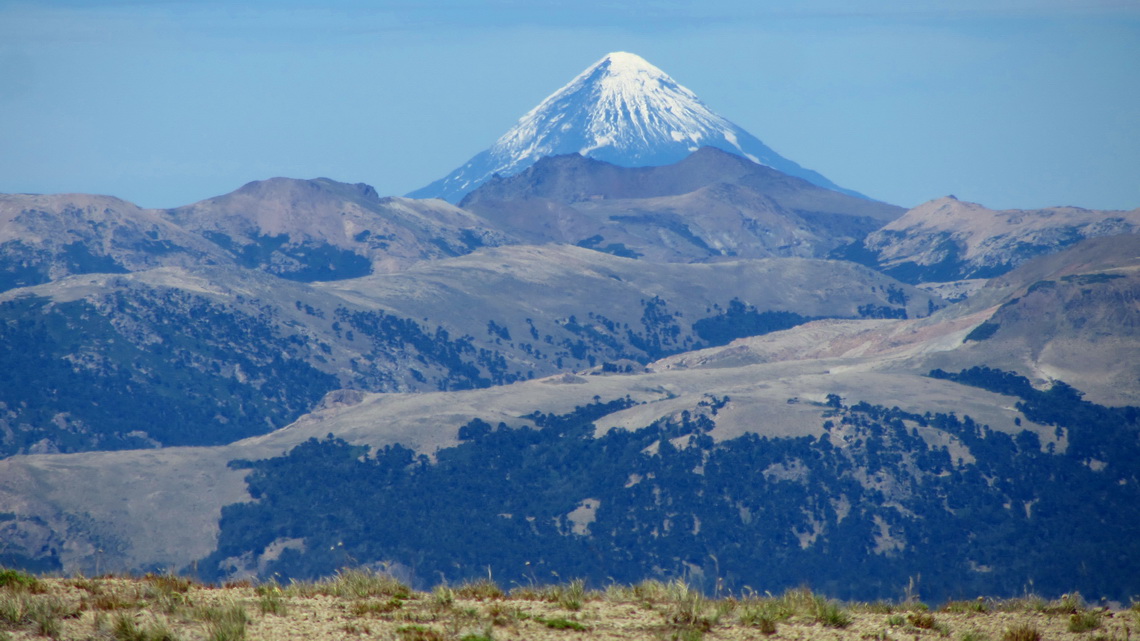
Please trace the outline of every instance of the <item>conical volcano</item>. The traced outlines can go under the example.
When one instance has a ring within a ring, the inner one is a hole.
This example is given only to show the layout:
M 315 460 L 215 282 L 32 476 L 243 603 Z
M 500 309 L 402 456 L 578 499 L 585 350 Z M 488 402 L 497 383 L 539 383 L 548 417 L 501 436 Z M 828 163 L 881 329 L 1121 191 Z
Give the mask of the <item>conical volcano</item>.
M 576 153 L 620 166 L 633 167 L 666 165 L 679 161 L 702 146 L 716 147 L 824 187 L 855 195 L 859 194 L 840 188 L 821 175 L 783 157 L 743 129 L 709 109 L 693 92 L 675 81 L 668 74 L 633 53 L 617 52 L 608 54 L 526 114 L 490 148 L 482 152 L 444 178 L 408 195 L 417 198 L 437 197 L 455 202 L 496 174 L 507 176 L 520 172 L 544 157 Z

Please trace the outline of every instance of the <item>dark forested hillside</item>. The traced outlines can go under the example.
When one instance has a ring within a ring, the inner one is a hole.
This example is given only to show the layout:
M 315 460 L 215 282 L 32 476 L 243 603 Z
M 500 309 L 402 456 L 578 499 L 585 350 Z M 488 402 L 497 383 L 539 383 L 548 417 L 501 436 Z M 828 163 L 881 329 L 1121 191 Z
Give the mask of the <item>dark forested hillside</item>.
M 0 456 L 16 453 L 124 449 L 165 445 L 213 445 L 263 433 L 292 421 L 337 385 L 334 376 L 317 370 L 295 354 L 308 348 L 273 332 L 271 327 L 200 298 L 167 291 L 150 293 L 164 298 L 160 304 L 120 292 L 102 301 L 103 309 L 85 300 L 57 303 L 31 295 L 0 303 Z M 121 323 L 125 317 L 146 315 L 146 336 L 139 336 Z M 106 309 L 119 310 L 113 318 Z
M 934 308 L 933 298 L 862 269 L 816 261 L 670 268 L 666 273 L 645 276 L 635 262 L 574 248 L 490 252 L 399 275 L 317 287 L 236 268 L 183 269 L 167 268 L 120 275 L 78 276 L 0 296 L 0 369 L 9 380 L 0 395 L 0 456 L 180 445 L 216 445 L 271 431 L 314 409 L 326 392 L 341 388 L 375 392 L 421 392 L 481 388 L 629 361 L 645 364 L 665 356 L 793 326 L 821 316 L 873 317 L 921 314 Z M 843 286 L 806 296 L 788 292 L 816 273 L 834 277 Z M 725 292 L 745 291 L 749 297 L 726 297 L 699 284 L 711 273 Z M 534 257 L 555 276 L 533 283 Z M 499 285 L 490 286 L 470 276 L 498 269 Z M 566 287 L 594 293 L 597 297 L 563 295 Z
M 267 577 L 308 577 L 326 574 L 346 564 L 384 562 L 401 567 L 421 586 L 492 574 L 503 584 L 585 577 L 594 584 L 683 575 L 706 586 L 776 590 L 804 583 L 838 597 L 866 599 L 896 596 L 912 580 L 926 599 L 1076 590 L 1123 600 L 1140 589 L 1140 554 L 1132 543 L 1140 538 L 1140 444 L 1136 408 L 1113 410 L 1086 403 L 1062 384 L 1040 393 L 1014 374 L 955 374 L 964 383 L 992 385 L 1020 397 L 1027 413 L 1056 426 L 1058 439 L 1044 446 L 1036 433 L 1007 434 L 952 414 L 914 414 L 864 403 L 845 404 L 833 394 L 823 437 L 768 438 L 752 434 L 717 442 L 708 435 L 726 398 L 710 398 L 676 420 L 595 436 L 593 424 L 632 401 L 596 402 L 565 416 L 531 415 L 535 428 L 491 425 L 475 418 L 460 431 L 461 444 L 438 452 L 434 461 L 397 445 L 372 452 L 337 439 L 312 440 L 275 459 L 234 464 L 250 468 L 249 489 L 257 501 L 226 507 L 217 551 L 197 566 L 211 579 L 251 572 Z

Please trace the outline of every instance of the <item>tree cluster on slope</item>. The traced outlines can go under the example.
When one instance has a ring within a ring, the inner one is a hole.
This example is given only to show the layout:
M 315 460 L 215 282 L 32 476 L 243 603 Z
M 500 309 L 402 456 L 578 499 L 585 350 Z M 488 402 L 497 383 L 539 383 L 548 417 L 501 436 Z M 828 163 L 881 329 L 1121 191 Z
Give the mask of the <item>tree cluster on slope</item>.
M 0 305 L 0 456 L 40 449 L 51 451 L 107 450 L 168 445 L 215 445 L 262 433 L 287 424 L 316 404 L 323 395 L 337 386 L 335 378 L 288 354 L 307 348 L 288 337 L 275 336 L 265 325 L 201 299 L 174 292 L 115 293 L 97 307 L 83 300 L 48 305 L 47 299 L 24 296 Z M 143 320 L 151 339 L 133 340 L 123 319 Z M 161 296 L 161 301 L 146 301 L 147 296 Z
M 776 590 L 803 584 L 842 598 L 896 597 L 910 579 L 921 574 L 920 594 L 931 599 L 1013 596 L 1031 588 L 1051 594 L 1072 590 L 1123 599 L 1139 590 L 1140 558 L 1131 542 L 1140 538 L 1140 486 L 1136 411 L 1099 408 L 1061 390 L 1055 398 L 1038 397 L 1008 378 L 1005 389 L 1018 391 L 1027 414 L 1054 416 L 1069 436 L 1068 450 L 1044 449 L 1035 433 L 1006 434 L 952 414 L 915 414 L 865 403 L 844 406 L 835 396 L 822 437 L 768 438 L 751 433 L 716 443 L 707 433 L 716 423 L 710 404 L 635 431 L 614 429 L 595 437 L 595 425 L 629 401 L 595 402 L 562 417 L 536 413 L 528 417 L 538 428 L 497 426 L 475 419 L 462 428 L 460 445 L 439 451 L 434 462 L 396 444 L 371 453 L 333 437 L 309 441 L 282 457 L 251 463 L 250 492 L 259 500 L 224 508 L 218 550 L 200 564 L 208 578 L 223 578 L 234 558 L 263 552 L 274 540 L 303 539 L 304 551 L 292 547 L 265 565 L 265 576 L 306 578 L 330 573 L 345 564 L 387 561 L 404 565 L 421 585 L 485 576 L 489 567 L 500 582 L 526 584 L 581 576 L 596 585 L 680 576 L 707 586 Z M 1116 424 L 1082 423 L 1094 416 Z

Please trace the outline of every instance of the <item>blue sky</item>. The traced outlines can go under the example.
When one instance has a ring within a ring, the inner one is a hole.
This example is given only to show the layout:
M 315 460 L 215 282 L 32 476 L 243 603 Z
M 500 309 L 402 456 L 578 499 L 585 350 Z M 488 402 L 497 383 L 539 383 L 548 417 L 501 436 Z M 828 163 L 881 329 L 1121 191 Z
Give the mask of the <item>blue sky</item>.
M 1140 207 L 1140 0 L 941 0 L 684 1 L 508 0 L 481 2 L 246 1 L 0 2 L 0 192 L 87 192 L 112 194 L 147 207 L 171 207 L 226 193 L 252 180 L 281 176 L 367 182 L 384 194 L 400 195 L 441 177 L 496 140 L 521 115 L 610 50 L 636 52 L 697 93 L 712 109 L 742 126 L 784 156 L 868 195 L 906 207 L 949 194 L 999 209 L 1059 205 L 1128 209 Z

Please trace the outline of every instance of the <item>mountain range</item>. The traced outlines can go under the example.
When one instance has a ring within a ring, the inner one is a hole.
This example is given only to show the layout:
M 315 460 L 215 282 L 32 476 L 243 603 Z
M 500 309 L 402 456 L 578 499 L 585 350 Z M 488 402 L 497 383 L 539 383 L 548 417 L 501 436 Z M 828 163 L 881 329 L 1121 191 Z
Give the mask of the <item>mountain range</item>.
M 483 166 L 440 180 L 449 200 L 382 197 L 369 185 L 272 177 L 184 207 L 151 211 L 112 197 L 80 194 L 0 195 L 0 565 L 59 572 L 180 571 L 212 580 L 310 578 L 353 563 L 394 572 L 419 587 L 487 576 L 523 584 L 578 576 L 595 585 L 682 576 L 707 590 L 777 590 L 806 583 L 836 597 L 873 599 L 897 596 L 909 584 L 931 599 L 1072 591 L 1121 600 L 1139 592 L 1140 456 L 1140 212 L 1101 212 L 1072 208 L 996 211 L 947 196 L 908 210 L 843 191 L 771 153 L 651 65 L 631 54 L 610 54 L 529 114 Z

